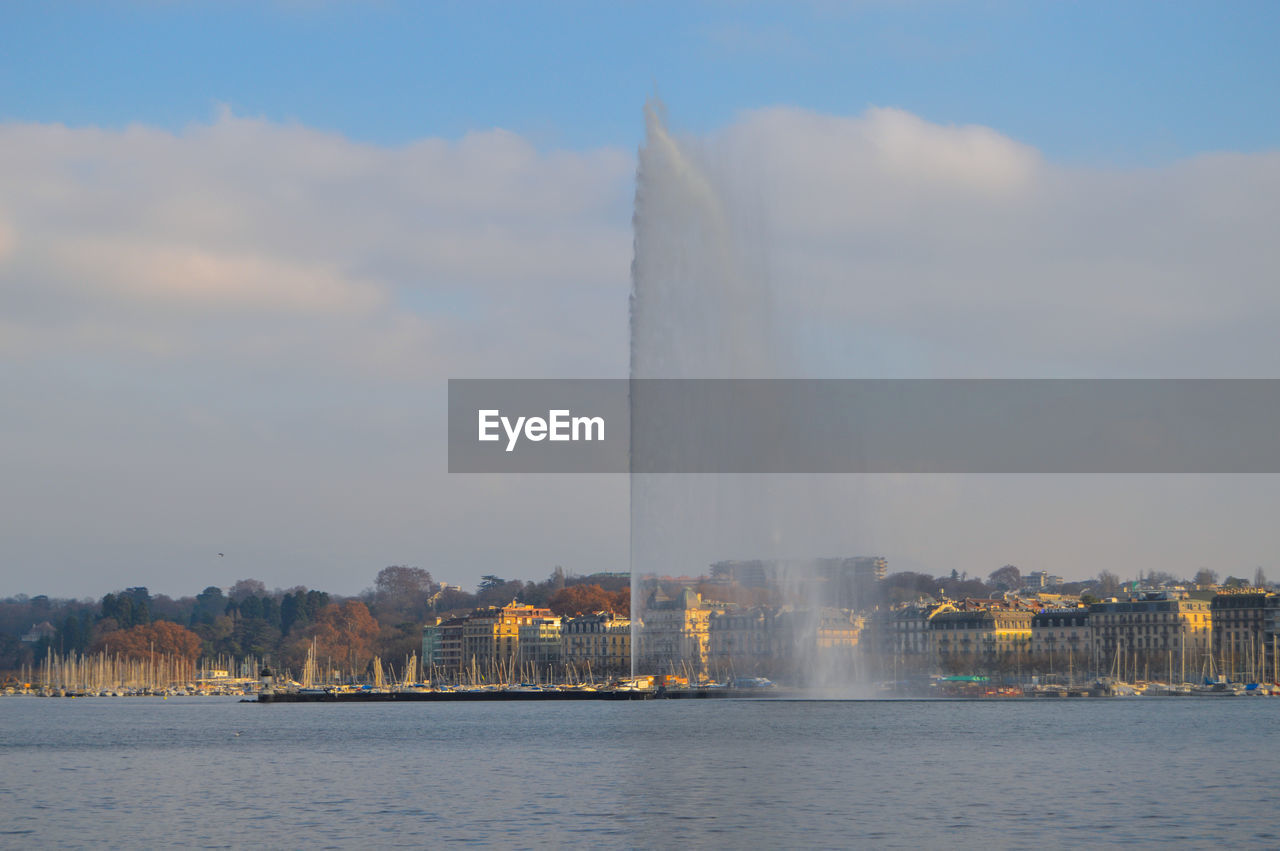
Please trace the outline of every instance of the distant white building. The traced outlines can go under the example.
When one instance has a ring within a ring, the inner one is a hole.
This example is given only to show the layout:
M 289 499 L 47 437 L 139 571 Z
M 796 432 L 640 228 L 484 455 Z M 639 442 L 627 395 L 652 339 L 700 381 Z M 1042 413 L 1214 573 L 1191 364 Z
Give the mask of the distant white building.
M 1036 590 L 1061 586 L 1065 583 L 1063 577 L 1049 574 L 1045 571 L 1032 571 L 1023 580 L 1024 588 L 1030 590 Z
M 51 640 L 56 636 L 57 629 L 47 620 L 38 624 L 34 624 L 29 631 L 23 634 L 20 638 L 21 642 L 35 644 L 43 638 Z

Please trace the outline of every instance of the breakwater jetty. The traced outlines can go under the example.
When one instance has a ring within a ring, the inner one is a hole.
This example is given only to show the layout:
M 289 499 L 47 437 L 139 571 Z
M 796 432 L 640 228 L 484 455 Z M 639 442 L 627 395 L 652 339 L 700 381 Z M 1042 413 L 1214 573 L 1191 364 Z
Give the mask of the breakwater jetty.
M 715 688 L 643 689 L 574 689 L 500 689 L 416 690 L 323 689 L 292 691 L 262 691 L 257 697 L 257 703 L 335 703 L 424 702 L 576 701 L 626 701 L 672 699 L 774 698 L 787 696 L 786 690 L 774 688 L 764 689 L 735 689 L 719 687 Z

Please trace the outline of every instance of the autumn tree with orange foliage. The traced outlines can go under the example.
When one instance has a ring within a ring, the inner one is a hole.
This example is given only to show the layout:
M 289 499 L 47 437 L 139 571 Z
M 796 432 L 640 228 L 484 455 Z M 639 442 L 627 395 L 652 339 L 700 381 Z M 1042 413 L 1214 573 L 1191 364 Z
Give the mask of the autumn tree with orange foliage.
M 604 611 L 620 615 L 630 615 L 630 590 L 626 588 L 614 593 L 607 592 L 601 586 L 594 584 L 586 585 L 580 584 L 568 586 L 555 593 L 549 598 L 548 607 L 556 614 L 564 616 L 576 616 Z
M 354 600 L 349 600 L 341 604 L 331 603 L 320 611 L 315 622 L 305 630 L 301 640 L 294 645 L 294 655 L 300 659 L 305 657 L 308 649 L 314 640 L 317 658 L 330 660 L 337 665 L 344 665 L 354 671 L 362 671 L 372 657 L 374 643 L 380 632 L 379 624 L 373 617 L 364 603 Z
M 152 654 L 173 656 L 192 661 L 200 654 L 202 644 L 200 637 L 193 632 L 175 623 L 164 621 L 156 621 L 152 623 L 114 631 L 101 635 L 90 648 L 91 653 L 103 652 L 128 658 L 149 658 Z

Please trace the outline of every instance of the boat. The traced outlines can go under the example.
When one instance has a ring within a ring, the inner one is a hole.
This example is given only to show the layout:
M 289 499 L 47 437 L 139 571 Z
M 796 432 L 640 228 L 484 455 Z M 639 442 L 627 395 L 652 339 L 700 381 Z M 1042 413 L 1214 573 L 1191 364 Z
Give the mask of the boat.
M 1223 676 L 1219 676 L 1216 680 L 1211 681 L 1207 679 L 1203 684 L 1192 687 L 1192 694 L 1199 696 L 1225 697 L 1229 696 L 1233 697 L 1244 693 L 1245 689 L 1243 684 L 1227 682 Z

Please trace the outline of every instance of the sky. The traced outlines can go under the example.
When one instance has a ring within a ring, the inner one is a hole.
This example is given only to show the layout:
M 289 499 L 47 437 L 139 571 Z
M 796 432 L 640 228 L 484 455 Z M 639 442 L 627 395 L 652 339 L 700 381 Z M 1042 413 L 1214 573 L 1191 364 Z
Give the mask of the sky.
M 424 566 L 438 579 L 470 587 L 484 574 L 543 579 L 557 564 L 574 573 L 627 569 L 628 485 L 621 477 L 450 476 L 445 470 L 443 393 L 448 377 L 624 377 L 637 149 L 644 143 L 643 103 L 659 95 L 678 135 L 701 154 L 725 194 L 759 210 L 789 322 L 816 374 L 855 377 L 1277 377 L 1275 223 L 1280 212 L 1279 7 L 1266 3 L 1010 3 L 992 2 L 425 4 L 293 0 L 275 3 L 14 3 L 0 10 L 0 544 L 0 592 L 90 597 L 135 584 L 178 596 L 248 578 L 355 594 L 389 563 Z M 1081 579 L 1102 569 L 1275 574 L 1280 541 L 1269 520 L 1280 486 L 1272 476 L 859 481 L 848 498 L 861 519 L 851 531 L 815 533 L 816 555 L 880 551 L 894 568 L 983 575 L 1007 562 Z

